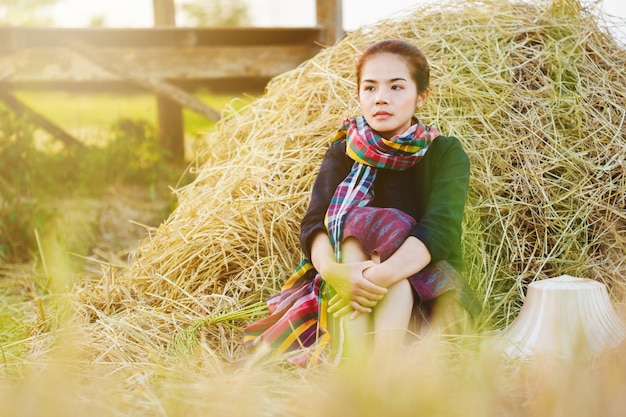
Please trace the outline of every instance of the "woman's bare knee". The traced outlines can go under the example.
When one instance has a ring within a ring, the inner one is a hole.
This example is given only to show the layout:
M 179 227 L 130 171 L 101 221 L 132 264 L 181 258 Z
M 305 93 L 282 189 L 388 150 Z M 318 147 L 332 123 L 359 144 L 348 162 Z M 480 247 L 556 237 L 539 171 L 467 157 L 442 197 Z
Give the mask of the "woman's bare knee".
M 343 257 L 343 262 L 355 262 L 369 260 L 370 258 L 364 251 L 361 244 L 359 240 L 354 237 L 349 237 L 344 239 L 341 246 Z

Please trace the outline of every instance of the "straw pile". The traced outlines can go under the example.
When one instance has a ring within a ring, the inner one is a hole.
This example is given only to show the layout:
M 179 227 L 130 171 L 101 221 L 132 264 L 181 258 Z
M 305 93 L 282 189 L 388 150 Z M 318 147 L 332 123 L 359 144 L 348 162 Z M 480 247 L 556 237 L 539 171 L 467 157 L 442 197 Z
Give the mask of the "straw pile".
M 242 352 L 239 326 L 262 313 L 262 300 L 277 290 L 300 260 L 298 238 L 299 222 L 307 206 L 310 188 L 332 133 L 344 117 L 359 114 L 353 68 L 360 51 L 376 40 L 399 37 L 409 39 L 422 49 L 432 64 L 430 102 L 419 117 L 461 140 L 472 161 L 472 176 L 465 222 L 466 275 L 485 304 L 484 327 L 502 328 L 517 314 L 526 284 L 534 280 L 565 274 L 604 281 L 616 298 L 626 289 L 626 165 L 625 115 L 626 91 L 626 51 L 604 31 L 599 13 L 572 0 L 531 4 L 503 1 L 459 2 L 422 6 L 412 12 L 356 31 L 296 69 L 272 80 L 263 96 L 240 112 L 228 111 L 209 138 L 197 165 L 197 180 L 178 191 L 179 205 L 172 215 L 140 245 L 126 269 L 107 268 L 98 284 L 83 287 L 77 301 L 91 329 L 90 349 L 101 361 L 141 361 L 193 352 L 200 344 L 218 358 L 237 358 Z

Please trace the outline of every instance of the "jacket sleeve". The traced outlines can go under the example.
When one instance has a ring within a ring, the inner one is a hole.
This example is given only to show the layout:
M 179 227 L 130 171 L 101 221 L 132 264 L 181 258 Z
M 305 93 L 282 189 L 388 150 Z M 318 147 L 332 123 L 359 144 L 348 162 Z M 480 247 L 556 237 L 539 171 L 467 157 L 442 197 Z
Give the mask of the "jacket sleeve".
M 345 155 L 345 141 L 339 141 L 333 143 L 327 150 L 312 189 L 310 202 L 306 213 L 301 222 L 300 239 L 301 248 L 303 253 L 306 258 L 310 259 L 311 244 L 310 240 L 314 233 L 319 230 L 325 230 L 324 222 L 324 218 L 332 197 L 337 186 L 343 181 L 350 171 L 352 164 L 351 160 Z
M 454 248 L 460 248 L 462 229 L 462 222 L 469 182 L 470 168 L 469 159 L 457 138 L 448 138 L 438 145 L 445 144 L 430 162 L 427 168 L 432 182 L 431 190 L 423 215 L 410 234 L 421 240 L 429 250 L 432 263 L 455 256 L 452 252 L 461 253 Z M 457 260 L 458 264 L 462 262 L 461 258 Z

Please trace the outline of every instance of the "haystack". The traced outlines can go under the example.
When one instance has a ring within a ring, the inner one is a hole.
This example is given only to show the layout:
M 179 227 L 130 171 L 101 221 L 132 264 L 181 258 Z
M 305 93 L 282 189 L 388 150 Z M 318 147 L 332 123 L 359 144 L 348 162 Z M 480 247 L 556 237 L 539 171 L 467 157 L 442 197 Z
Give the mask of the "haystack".
M 356 31 L 297 68 L 272 80 L 263 96 L 240 111 L 226 110 L 215 131 L 206 138 L 206 147 L 199 156 L 194 183 L 176 191 L 180 203 L 170 217 L 141 243 L 126 269 L 107 269 L 98 284 L 83 287 L 78 302 L 90 326 L 90 350 L 102 361 L 140 361 L 193 351 L 200 341 L 218 358 L 238 357 L 242 353 L 240 327 L 262 313 L 262 300 L 277 290 L 299 262 L 298 226 L 308 203 L 310 189 L 330 137 L 344 117 L 359 114 L 353 66 L 361 50 L 373 42 L 385 38 L 406 38 L 419 47 L 430 60 L 432 79 L 430 100 L 420 117 L 446 134 L 458 136 L 471 159 L 471 185 L 464 225 L 465 275 L 483 301 L 485 314 L 480 323 L 487 329 L 504 327 L 518 312 L 528 282 L 564 274 L 604 281 L 614 298 L 621 298 L 626 286 L 626 112 L 626 50 L 608 34 L 598 9 L 569 0 L 522 3 L 505 1 L 451 1 L 445 5 L 436 2 Z

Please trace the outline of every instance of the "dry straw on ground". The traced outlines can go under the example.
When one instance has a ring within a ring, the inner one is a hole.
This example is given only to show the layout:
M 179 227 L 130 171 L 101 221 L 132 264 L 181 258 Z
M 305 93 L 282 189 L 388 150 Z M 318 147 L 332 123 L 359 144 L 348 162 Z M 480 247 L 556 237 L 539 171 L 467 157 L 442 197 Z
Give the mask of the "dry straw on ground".
M 173 214 L 139 246 L 126 270 L 108 269 L 98 283 L 82 287 L 77 302 L 88 324 L 89 351 L 98 361 L 141 362 L 192 352 L 201 345 L 217 359 L 238 358 L 242 352 L 239 326 L 259 314 L 259 300 L 276 291 L 300 260 L 298 239 L 299 221 L 307 206 L 310 188 L 330 136 L 344 117 L 358 113 L 353 70 L 358 53 L 374 41 L 386 38 L 406 38 L 419 46 L 430 60 L 432 77 L 430 102 L 419 117 L 461 140 L 472 162 L 471 181 L 465 223 L 466 276 L 481 298 L 486 311 L 481 323 L 487 328 L 502 328 L 517 312 L 525 285 L 534 280 L 566 274 L 605 281 L 615 297 L 621 297 L 626 285 L 626 165 L 625 115 L 626 91 L 626 50 L 606 33 L 595 9 L 584 9 L 574 0 L 522 3 L 495 1 L 469 1 L 421 6 L 411 13 L 356 31 L 296 69 L 274 79 L 263 96 L 240 112 L 229 111 L 208 138 L 197 167 L 197 180 L 178 191 L 179 205 Z

